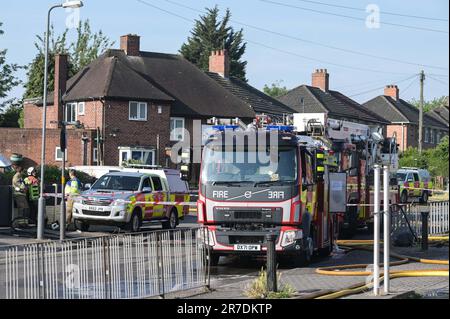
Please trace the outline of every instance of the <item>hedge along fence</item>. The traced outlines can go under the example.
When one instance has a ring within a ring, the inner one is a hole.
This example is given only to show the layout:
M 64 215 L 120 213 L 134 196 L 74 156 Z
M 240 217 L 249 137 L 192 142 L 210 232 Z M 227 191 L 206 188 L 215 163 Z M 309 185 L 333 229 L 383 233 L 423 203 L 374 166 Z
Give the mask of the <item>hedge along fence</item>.
M 61 183 L 61 168 L 57 166 L 51 165 L 45 165 L 44 177 L 44 181 L 46 185 L 59 184 Z M 8 172 L 0 173 L 0 185 L 12 185 L 12 179 L 15 173 L 14 171 Z M 95 182 L 96 178 L 85 173 L 84 172 L 76 171 L 76 175 L 82 184 L 92 183 Z M 65 175 L 67 181 L 69 177 L 68 169 L 66 169 Z M 37 176 L 40 177 L 40 168 L 38 165 L 37 170 Z M 26 178 L 26 170 L 25 168 L 23 175 Z

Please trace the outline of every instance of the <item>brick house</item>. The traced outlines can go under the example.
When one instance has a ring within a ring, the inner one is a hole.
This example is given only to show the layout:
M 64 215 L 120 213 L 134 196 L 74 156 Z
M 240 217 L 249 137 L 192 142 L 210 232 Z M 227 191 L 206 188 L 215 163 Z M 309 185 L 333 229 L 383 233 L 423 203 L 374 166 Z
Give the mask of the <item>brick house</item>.
M 400 94 L 398 86 L 394 85 L 389 85 L 385 87 L 384 94 L 374 98 L 364 103 L 363 107 L 369 111 L 376 112 L 388 122 L 387 130 L 389 135 L 396 133 L 400 151 L 404 151 L 409 147 L 417 147 L 419 136 L 419 109 L 400 98 Z M 431 148 L 436 146 L 444 136 L 448 135 L 448 125 L 424 112 L 423 119 L 423 149 Z
M 279 101 L 295 110 L 298 113 L 325 113 L 328 118 L 332 118 L 338 120 L 344 120 L 369 125 L 369 126 L 380 127 L 385 131 L 385 127 L 388 122 L 378 115 L 378 114 L 365 109 L 357 102 L 337 91 L 330 89 L 330 75 L 326 69 L 316 69 L 312 76 L 312 80 L 311 85 L 302 85 L 291 90 L 285 94 L 277 98 Z
M 226 50 L 212 52 L 210 60 L 210 72 L 204 72 L 179 55 L 140 51 L 140 37 L 136 35 L 125 35 L 120 38 L 120 49 L 109 49 L 71 78 L 67 79 L 67 56 L 58 54 L 55 58 L 55 91 L 47 96 L 47 119 L 46 124 L 49 134 L 56 134 L 59 126 L 58 122 L 64 120 L 70 124 L 69 130 L 73 136 L 82 135 L 84 142 L 73 140 L 68 141 L 68 148 L 76 150 L 68 153 L 67 165 L 117 165 L 127 160 L 138 160 L 150 165 L 161 165 L 166 166 L 170 164 L 167 151 L 176 143 L 185 139 L 183 128 L 190 133 L 192 146 L 193 124 L 196 119 L 205 125 L 211 118 L 233 119 L 238 117 L 245 123 L 251 122 L 257 114 L 265 113 L 275 117 L 292 112 L 290 108 L 264 94 L 256 89 L 229 76 L 229 60 Z M 24 122 L 26 130 L 34 130 L 36 136 L 40 136 L 39 130 L 42 126 L 42 102 L 39 98 L 24 101 Z M 54 154 L 58 154 L 58 142 L 50 140 L 47 146 L 47 158 L 49 163 L 53 163 Z M 36 150 L 37 154 L 23 151 L 24 155 L 37 161 L 41 152 Z

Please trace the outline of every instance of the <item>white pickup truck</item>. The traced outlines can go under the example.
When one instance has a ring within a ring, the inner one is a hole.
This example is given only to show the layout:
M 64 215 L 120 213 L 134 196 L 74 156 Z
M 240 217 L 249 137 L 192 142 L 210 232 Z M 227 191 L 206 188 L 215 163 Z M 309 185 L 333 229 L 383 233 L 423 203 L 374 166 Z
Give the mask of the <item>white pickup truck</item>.
M 115 225 L 120 226 L 131 232 L 138 232 L 144 221 L 160 222 L 165 229 L 174 229 L 189 211 L 189 206 L 185 204 L 190 201 L 190 197 L 187 183 L 181 180 L 178 171 L 172 170 L 155 170 L 126 168 L 104 174 L 87 190 L 74 200 L 73 211 L 73 218 L 76 228 L 86 232 L 91 224 L 102 225 Z

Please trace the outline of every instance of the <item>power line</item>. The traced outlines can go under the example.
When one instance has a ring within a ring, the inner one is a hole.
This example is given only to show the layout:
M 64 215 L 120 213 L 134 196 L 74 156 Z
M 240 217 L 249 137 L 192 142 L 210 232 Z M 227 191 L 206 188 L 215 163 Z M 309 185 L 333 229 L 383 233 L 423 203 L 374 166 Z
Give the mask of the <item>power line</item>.
M 387 15 L 397 16 L 409 18 L 413 18 L 426 20 L 439 21 L 448 22 L 449 20 L 447 19 L 422 16 L 414 15 L 403 14 L 399 13 L 386 11 L 382 11 L 382 14 Z M 347 9 L 352 10 L 364 12 L 366 12 L 366 10 L 362 8 L 353 7 L 349 6 L 333 4 L 316 1 L 308 0 L 297 0 L 297 1 L 306 3 L 310 3 L 320 5 L 339 8 Z
M 449 84 L 446 82 L 439 79 L 435 78 L 432 76 L 428 74 L 426 75 L 433 80 L 438 82 L 448 87 Z
M 283 50 L 276 48 L 254 41 L 246 39 L 247 42 L 251 43 L 273 50 L 283 53 L 291 55 L 305 59 L 317 62 L 324 63 L 335 66 L 354 70 L 371 72 L 387 74 L 397 74 L 404 75 L 405 73 L 388 72 L 379 70 L 358 67 L 341 64 L 323 60 L 302 55 L 289 51 Z M 146 1 L 142 0 L 136 0 L 139 2 L 161 11 L 190 22 L 196 22 L 193 20 L 179 15 L 151 4 Z M 174 2 L 169 0 L 163 0 L 169 2 Z M 186 6 L 181 4 L 180 4 L 180 6 Z M 194 11 L 195 9 L 190 8 Z
M 380 90 L 386 87 L 384 86 L 380 86 L 382 87 L 379 87 L 369 90 L 356 94 L 351 95 L 348 97 L 354 97 L 370 93 Z M 399 84 L 403 82 L 407 81 L 413 78 L 418 76 L 419 75 L 415 74 L 414 75 L 402 80 L 396 82 L 395 84 Z
M 403 94 L 407 92 L 409 88 L 410 89 L 411 88 L 413 84 L 417 83 L 418 79 L 419 78 L 414 78 L 411 82 L 406 88 L 402 90 Z
M 360 88 L 367 86 L 371 86 L 375 84 L 388 83 L 392 82 L 392 78 L 386 78 L 382 79 L 374 80 L 368 82 L 358 83 L 353 83 L 344 85 L 340 85 L 335 89 L 340 90 L 349 88 L 352 89 L 357 87 Z
M 302 7 L 294 5 L 279 2 L 270 0 L 258 0 L 258 1 L 267 3 L 280 6 L 306 11 L 312 12 L 320 14 L 335 16 L 360 21 L 366 21 L 366 19 L 342 14 L 325 11 Z M 388 22 L 383 22 L 384 25 L 388 25 L 393 26 L 405 28 L 417 30 L 433 32 L 442 33 L 448 34 L 449 32 L 445 30 L 442 30 L 422 27 L 400 24 Z
M 279 52 L 290 55 L 313 61 L 335 66 L 345 68 L 361 71 L 373 72 L 375 73 L 390 74 L 404 75 L 407 73 L 401 73 L 384 71 L 373 69 L 363 68 L 352 66 L 336 63 L 328 61 L 310 57 L 306 56 L 293 52 L 277 48 L 258 42 L 246 39 L 247 42 Z
M 230 18 L 230 22 L 253 29 L 263 32 L 276 35 L 282 37 L 297 41 L 331 49 L 352 54 L 373 58 L 381 60 L 389 61 L 407 65 L 412 65 L 417 67 L 426 68 L 431 68 L 435 69 L 448 70 L 448 68 L 432 65 L 422 64 L 388 57 L 376 55 L 359 51 L 343 48 L 335 46 L 329 45 L 295 36 L 271 30 L 261 27 L 242 22 Z M 204 14 L 204 11 L 188 6 L 172 0 L 161 0 L 172 4 L 189 10 L 198 13 Z M 145 1 L 137 0 L 142 3 Z
M 179 18 L 189 22 L 193 22 L 193 20 L 177 14 L 161 8 L 144 1 L 140 0 L 135 0 L 143 4 L 151 7 L 155 9 L 159 10 L 168 14 Z

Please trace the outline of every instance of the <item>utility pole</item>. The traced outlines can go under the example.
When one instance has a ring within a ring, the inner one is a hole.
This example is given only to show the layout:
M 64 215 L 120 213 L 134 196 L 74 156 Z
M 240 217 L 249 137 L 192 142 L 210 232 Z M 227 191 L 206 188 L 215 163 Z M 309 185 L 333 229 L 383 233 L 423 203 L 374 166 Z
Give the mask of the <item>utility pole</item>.
M 420 99 L 419 118 L 419 138 L 418 149 L 420 153 L 422 152 L 423 138 L 423 117 L 424 97 L 424 88 L 425 74 L 423 70 L 422 70 L 420 74 Z

